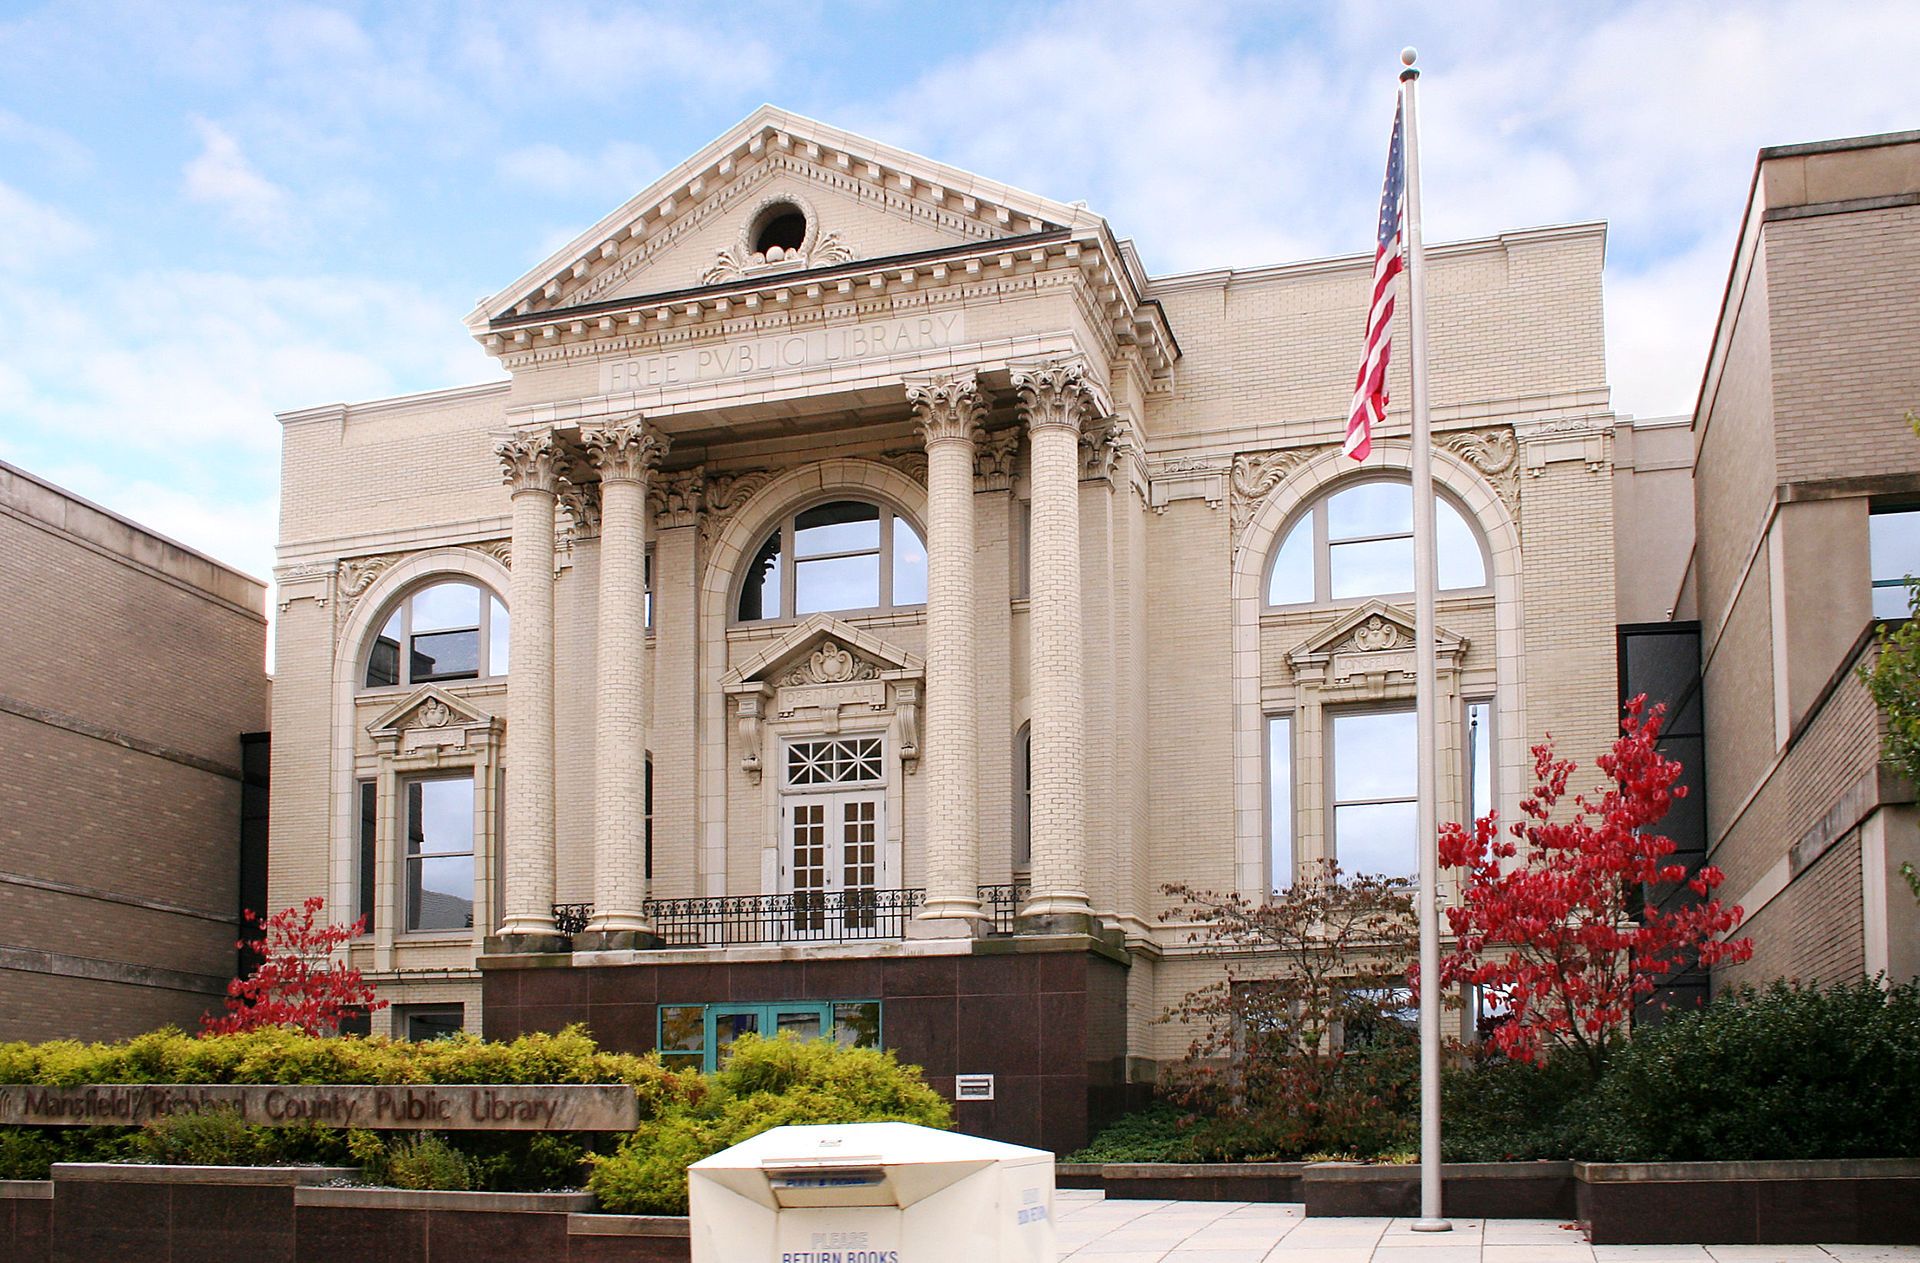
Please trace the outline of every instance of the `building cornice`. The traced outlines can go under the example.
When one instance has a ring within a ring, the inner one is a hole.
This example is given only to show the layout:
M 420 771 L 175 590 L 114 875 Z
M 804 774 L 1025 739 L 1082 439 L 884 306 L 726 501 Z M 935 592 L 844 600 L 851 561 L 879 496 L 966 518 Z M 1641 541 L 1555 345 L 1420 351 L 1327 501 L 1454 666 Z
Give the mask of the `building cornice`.
M 388 413 L 407 412 L 505 394 L 510 390 L 511 380 L 501 380 L 414 393 L 351 403 L 341 402 L 295 409 L 275 414 L 278 421 L 284 426 L 322 422 L 341 423 L 350 418 L 356 419 Z

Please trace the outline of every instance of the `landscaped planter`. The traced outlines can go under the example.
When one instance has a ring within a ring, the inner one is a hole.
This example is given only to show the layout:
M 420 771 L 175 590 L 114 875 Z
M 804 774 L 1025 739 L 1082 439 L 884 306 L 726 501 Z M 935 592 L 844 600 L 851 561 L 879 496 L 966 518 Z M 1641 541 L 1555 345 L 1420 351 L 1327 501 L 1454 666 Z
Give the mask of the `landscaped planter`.
M 385 1263 L 629 1263 L 686 1263 L 691 1252 L 686 1218 L 594 1214 L 590 1193 L 506 1193 L 415 1191 L 340 1185 L 355 1169 L 160 1166 L 131 1164 L 57 1164 L 51 1181 L 0 1183 L 0 1258 L 9 1263 L 91 1263 L 112 1259 L 222 1258 L 259 1263 L 337 1263 L 344 1259 L 377 1259 Z
M 53 1191 L 52 1181 L 0 1181 L 0 1258 L 13 1263 L 48 1263 Z
M 1670 1163 L 1654 1164 L 1575 1163 L 1579 1218 L 1587 1222 L 1594 1244 L 1719 1243 L 1777 1244 L 1829 1242 L 1872 1244 L 1920 1243 L 1920 1160 L 1879 1160 Z
M 1560 1161 L 1494 1163 L 1450 1163 L 1441 1165 L 1445 1214 L 1465 1218 L 1572 1219 L 1576 1211 L 1574 1163 Z M 1318 1163 L 1306 1165 L 1300 1182 L 1307 1217 L 1411 1216 L 1419 1214 L 1420 1168 L 1416 1165 L 1376 1165 L 1352 1163 Z
M 1110 1199 L 1277 1202 L 1301 1202 L 1301 1174 L 1305 1164 L 1295 1162 L 1268 1163 L 1165 1163 L 1059 1164 L 1056 1168 L 1056 1188 L 1101 1189 Z

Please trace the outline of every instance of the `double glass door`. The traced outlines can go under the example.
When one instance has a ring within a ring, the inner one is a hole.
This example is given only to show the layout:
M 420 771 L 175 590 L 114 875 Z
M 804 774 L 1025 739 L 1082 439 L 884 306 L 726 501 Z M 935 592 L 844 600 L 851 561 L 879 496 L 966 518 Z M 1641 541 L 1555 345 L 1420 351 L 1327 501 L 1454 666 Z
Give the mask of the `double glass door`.
M 792 895 L 789 929 L 795 938 L 839 938 L 873 930 L 877 924 L 884 794 L 879 790 L 791 795 L 783 805 L 783 892 Z

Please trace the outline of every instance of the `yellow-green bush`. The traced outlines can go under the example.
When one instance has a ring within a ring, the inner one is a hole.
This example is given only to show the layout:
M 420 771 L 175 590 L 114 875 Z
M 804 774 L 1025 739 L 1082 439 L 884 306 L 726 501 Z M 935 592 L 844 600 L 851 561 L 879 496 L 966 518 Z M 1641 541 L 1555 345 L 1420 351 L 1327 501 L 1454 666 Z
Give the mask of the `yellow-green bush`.
M 768 1040 L 749 1035 L 733 1043 L 727 1064 L 711 1079 L 709 1093 L 642 1123 L 611 1155 L 595 1155 L 589 1185 L 603 1209 L 615 1213 L 683 1214 L 687 1207 L 687 1165 L 779 1125 L 900 1121 L 941 1128 L 951 1127 L 951 1106 L 922 1082 L 918 1067 L 900 1065 L 891 1052 L 841 1048 L 825 1041 L 801 1041 L 790 1037 Z
M 700 1074 L 666 1069 L 657 1058 L 604 1051 L 578 1026 L 553 1034 L 530 1034 L 509 1042 L 487 1042 L 469 1034 L 430 1043 L 351 1037 L 324 1038 L 279 1028 L 199 1038 L 168 1028 L 113 1045 L 55 1041 L 42 1044 L 0 1043 L 0 1083 L 70 1086 L 123 1083 L 328 1084 L 614 1083 L 634 1089 L 643 1121 L 700 1099 L 707 1091 Z M 54 1161 L 104 1161 L 130 1157 L 151 1161 L 269 1163 L 359 1163 L 374 1173 L 388 1168 L 352 1151 L 347 1134 L 332 1128 L 243 1128 L 229 1134 L 217 1120 L 152 1128 L 0 1128 L 0 1178 L 46 1178 Z M 589 1153 L 617 1142 L 618 1136 L 580 1133 L 470 1132 L 445 1143 L 461 1155 L 474 1187 L 511 1192 L 581 1185 Z M 386 1159 L 386 1144 L 376 1136 L 372 1142 Z

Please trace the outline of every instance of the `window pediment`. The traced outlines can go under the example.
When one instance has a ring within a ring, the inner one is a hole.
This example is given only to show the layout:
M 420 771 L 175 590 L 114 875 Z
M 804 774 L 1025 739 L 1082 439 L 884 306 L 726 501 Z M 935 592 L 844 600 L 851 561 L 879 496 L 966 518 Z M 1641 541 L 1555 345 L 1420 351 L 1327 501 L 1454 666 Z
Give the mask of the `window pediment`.
M 367 730 L 382 753 L 407 754 L 427 750 L 464 749 L 483 744 L 499 731 L 502 720 L 433 685 L 423 685 L 368 724 Z
M 1290 651 L 1287 658 L 1297 678 L 1326 685 L 1343 685 L 1364 681 L 1380 686 L 1391 676 L 1414 677 L 1416 639 L 1413 616 L 1405 610 L 1374 598 L 1355 608 Z M 1442 627 L 1435 627 L 1436 657 L 1440 670 L 1457 670 L 1468 646 L 1467 639 Z

